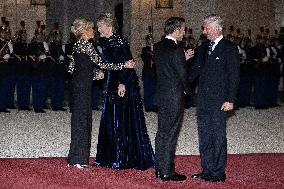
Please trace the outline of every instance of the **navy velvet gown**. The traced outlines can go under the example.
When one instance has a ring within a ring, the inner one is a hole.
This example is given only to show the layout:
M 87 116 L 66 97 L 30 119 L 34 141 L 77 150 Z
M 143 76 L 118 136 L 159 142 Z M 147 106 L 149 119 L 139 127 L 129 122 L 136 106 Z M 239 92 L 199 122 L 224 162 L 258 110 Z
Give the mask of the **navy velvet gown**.
M 154 166 L 154 154 L 147 131 L 140 92 L 139 81 L 136 73 L 134 69 L 124 69 L 119 71 L 107 71 L 105 76 L 106 80 L 105 93 L 99 132 L 96 159 L 94 165 L 120 169 L 135 168 L 133 169 L 144 170 Z M 115 34 L 108 38 L 102 47 L 104 59 L 105 59 L 109 62 L 118 63 L 133 59 L 128 43 L 118 35 Z M 118 84 L 124 84 L 126 91 L 124 97 L 118 97 Z

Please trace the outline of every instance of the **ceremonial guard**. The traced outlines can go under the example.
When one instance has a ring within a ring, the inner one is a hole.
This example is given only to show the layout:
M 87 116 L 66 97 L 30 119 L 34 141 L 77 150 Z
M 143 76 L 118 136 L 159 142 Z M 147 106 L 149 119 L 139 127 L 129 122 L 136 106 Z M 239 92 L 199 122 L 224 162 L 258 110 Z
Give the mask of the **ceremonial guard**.
M 229 41 L 232 37 L 235 37 L 235 32 L 234 34 L 235 30 L 234 32 L 234 26 L 230 26 L 229 29 L 229 31 L 226 37 Z
M 6 40 L 8 41 L 8 45 L 9 49 L 10 57 L 7 63 L 7 73 L 6 77 L 7 81 L 7 90 L 6 95 L 7 93 L 6 104 L 8 109 L 16 109 L 15 104 L 15 92 L 17 79 L 16 78 L 16 71 L 17 63 L 19 59 L 20 58 L 16 56 L 14 52 L 14 48 L 13 46 L 16 41 L 17 36 L 13 36 L 12 39 L 9 35 L 8 29 L 7 32 L 7 36 Z
M 262 38 L 260 34 L 257 37 L 256 46 L 253 47 L 252 52 L 252 58 L 254 62 L 255 67 L 254 68 L 254 75 L 255 79 L 254 86 L 254 105 L 256 109 L 267 109 L 268 107 L 268 95 L 269 91 L 268 86 L 268 70 L 269 58 L 266 51 L 265 41 L 263 37 Z
M 238 93 L 237 103 L 237 107 L 238 107 L 242 108 L 250 105 L 250 100 L 252 81 L 249 79 L 248 72 L 249 67 L 247 55 L 245 44 L 245 41 L 240 38 L 237 38 L 236 41 L 237 46 L 239 55 L 240 57 L 240 79 Z
M 263 26 L 262 25 L 259 29 L 259 33 L 257 35 L 257 39 L 255 40 L 259 40 L 260 38 L 264 38 L 265 34 L 265 31 Z
M 254 64 L 253 66 L 254 61 L 252 61 L 252 42 L 249 38 L 245 38 L 238 47 L 241 62 L 240 67 L 240 80 L 238 94 L 238 100 L 237 105 L 239 108 L 243 108 L 249 106 L 251 106 L 251 98 L 254 80 Z
M 3 28 L 5 28 L 6 17 L 1 17 L 1 23 L 0 27 Z
M 0 31 L 0 112 L 2 112 L 9 113 L 10 111 L 6 109 L 7 107 L 7 99 L 8 81 L 7 77 L 8 71 L 8 63 L 11 56 L 10 53 L 9 46 L 9 42 L 6 38 L 6 28 L 3 26 L 1 26 Z
M 251 29 L 249 29 L 248 28 L 247 33 L 244 38 L 245 42 L 246 42 L 250 41 L 252 44 L 252 39 L 253 41 L 252 36 Z
M 236 36 L 235 37 L 239 40 L 243 40 L 244 37 L 242 33 L 241 34 L 241 29 L 239 28 L 237 28 L 236 32 Z
M 282 68 L 281 72 L 282 80 L 282 87 L 284 90 L 284 68 L 283 64 L 284 60 L 284 41 L 282 41 L 281 43 L 280 38 L 278 38 L 279 44 L 277 47 L 279 50 L 279 57 L 282 63 Z
M 144 91 L 144 101 L 145 111 L 148 112 L 156 111 L 156 109 L 154 103 L 154 98 L 156 87 L 156 69 L 155 64 L 153 58 L 153 40 L 151 35 L 147 35 L 146 38 L 146 46 L 142 48 L 142 52 L 141 56 L 143 63 L 142 76 Z
M 268 41 L 269 44 L 267 48 L 267 53 L 269 53 L 270 69 L 269 68 L 270 73 L 269 78 L 269 85 L 268 83 L 269 89 L 269 97 L 268 101 L 269 107 L 274 107 L 279 106 L 277 100 L 278 102 L 278 89 L 281 73 L 280 69 L 281 61 L 280 56 L 279 58 L 280 50 L 277 46 L 278 46 L 278 42 L 276 39 L 270 38 Z
M 64 94 L 65 82 L 65 78 L 67 70 L 66 62 L 64 60 L 64 51 L 62 43 L 62 33 L 56 30 L 50 35 L 51 42 L 49 48 L 51 59 L 52 66 L 51 71 L 51 107 L 53 111 L 66 111 L 66 110 L 63 106 Z
M 32 62 L 28 56 L 27 34 L 24 28 L 21 28 L 17 33 L 17 37 L 16 41 L 13 46 L 14 48 L 14 56 L 16 57 L 17 63 L 16 71 L 17 79 L 17 83 L 16 87 L 17 91 L 17 100 L 18 110 L 31 110 L 30 107 L 31 84 L 32 75 Z M 21 24 L 23 27 L 24 23 L 22 20 Z
M 51 30 L 47 37 L 47 41 L 52 42 L 54 40 L 54 36 L 56 35 L 60 35 L 62 39 L 62 33 L 59 28 L 59 23 L 57 22 L 56 21 L 53 25 L 53 29 Z
M 48 83 L 50 67 L 50 62 L 47 57 L 49 50 L 48 44 L 44 41 L 44 35 L 41 33 L 39 33 L 35 35 L 34 41 L 30 43 L 28 47 L 33 66 L 32 73 L 32 91 L 33 107 L 35 112 L 38 113 L 45 113 L 44 109 L 46 105 L 47 94 L 48 88 Z
M 8 48 L 8 50 L 9 58 L 4 61 L 5 65 L 5 69 L 4 69 L 3 73 L 5 72 L 4 76 L 3 74 L 4 80 L 5 100 L 6 108 L 11 109 L 15 109 L 14 101 L 15 87 L 16 83 L 15 72 L 15 58 L 13 55 L 13 48 L 12 39 L 14 40 L 14 38 L 12 38 L 11 40 L 11 32 L 9 24 L 9 20 L 8 22 L 4 16 L 3 22 L 4 24 L 2 27 L 4 35 L 3 38 L 6 43 L 4 50 Z

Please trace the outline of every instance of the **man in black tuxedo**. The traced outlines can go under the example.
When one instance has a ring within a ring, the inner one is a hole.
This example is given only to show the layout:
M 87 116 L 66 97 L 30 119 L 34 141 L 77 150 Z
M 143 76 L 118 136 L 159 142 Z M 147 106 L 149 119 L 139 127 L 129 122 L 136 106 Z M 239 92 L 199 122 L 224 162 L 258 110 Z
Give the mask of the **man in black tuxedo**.
M 181 41 L 183 37 L 185 28 L 185 19 L 178 17 L 170 17 L 165 23 L 164 31 L 166 35 L 163 39 L 154 45 L 154 60 L 156 65 L 157 77 L 157 84 L 155 98 L 156 103 L 158 107 L 158 129 L 155 142 L 156 154 L 156 177 L 160 178 L 163 181 L 182 181 L 186 179 L 187 176 L 176 173 L 175 170 L 174 160 L 177 141 L 182 123 L 184 108 L 184 93 L 188 93 L 188 85 L 186 69 L 186 59 L 192 56 L 193 51 L 188 50 L 186 53 L 183 48 L 178 45 L 178 41 Z
M 226 178 L 225 170 L 227 157 L 226 121 L 227 116 L 227 112 L 233 109 L 239 82 L 239 73 L 240 61 L 237 46 L 223 37 L 222 32 L 222 19 L 216 15 L 210 15 L 203 20 L 203 34 L 205 34 L 208 40 L 201 45 L 192 68 L 189 74 L 189 80 L 192 81 L 199 76 L 199 83 L 197 97 L 197 117 L 199 144 L 199 148 L 201 159 L 202 173 L 192 175 L 192 178 L 212 182 L 224 182 Z

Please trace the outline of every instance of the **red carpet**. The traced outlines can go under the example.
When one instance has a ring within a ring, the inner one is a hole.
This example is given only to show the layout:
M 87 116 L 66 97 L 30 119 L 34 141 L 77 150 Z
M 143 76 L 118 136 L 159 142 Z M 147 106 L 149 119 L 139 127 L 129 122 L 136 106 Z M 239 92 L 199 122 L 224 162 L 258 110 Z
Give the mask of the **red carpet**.
M 157 189 L 161 188 L 184 189 L 212 189 L 216 188 L 221 189 L 236 189 L 240 188 L 261 189 L 280 189 L 284 188 L 284 154 L 252 154 L 248 155 L 229 155 L 228 159 L 227 174 L 227 179 L 225 183 L 208 183 L 200 181 L 195 181 L 190 178 L 184 182 L 162 182 L 154 178 L 154 170 L 152 169 L 146 171 L 126 170 L 116 170 L 104 168 L 92 168 L 85 170 L 81 170 L 66 167 L 66 158 L 50 158 L 28 159 L 0 159 L 0 189 L 45 189 L 49 188 L 56 189 L 118 189 L 122 188 L 129 189 Z M 189 177 L 193 173 L 199 172 L 200 168 L 200 161 L 199 156 L 178 156 L 176 159 L 177 172 L 184 173 Z

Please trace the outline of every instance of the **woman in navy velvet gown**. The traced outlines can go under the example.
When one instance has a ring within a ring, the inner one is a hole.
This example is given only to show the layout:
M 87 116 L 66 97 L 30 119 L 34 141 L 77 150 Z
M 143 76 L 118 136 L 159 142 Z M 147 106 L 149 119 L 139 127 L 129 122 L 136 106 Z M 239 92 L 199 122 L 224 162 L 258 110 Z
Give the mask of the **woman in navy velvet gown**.
M 150 140 L 147 131 L 140 92 L 139 81 L 136 73 L 134 69 L 122 69 L 124 70 L 111 71 L 107 71 L 106 76 L 105 94 L 103 103 L 103 107 L 99 132 L 96 158 L 95 165 L 119 169 L 123 169 L 132 168 L 140 170 L 144 170 L 154 166 L 154 155 Z M 100 36 L 105 38 L 105 42 L 102 46 L 103 52 L 103 57 L 109 62 L 115 63 L 124 62 L 133 59 L 129 46 L 126 40 L 114 33 L 115 31 L 115 20 L 110 13 L 99 15 L 97 22 L 98 30 L 100 32 Z

